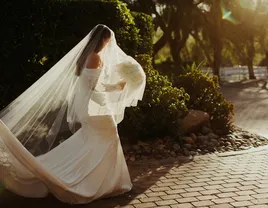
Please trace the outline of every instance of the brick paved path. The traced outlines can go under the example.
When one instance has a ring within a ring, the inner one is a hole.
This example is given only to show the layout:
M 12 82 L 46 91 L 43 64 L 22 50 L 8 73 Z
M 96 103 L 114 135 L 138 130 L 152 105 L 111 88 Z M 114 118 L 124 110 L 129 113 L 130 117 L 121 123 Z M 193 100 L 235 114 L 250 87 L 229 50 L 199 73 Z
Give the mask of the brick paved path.
M 236 125 L 241 127 L 249 131 L 268 137 L 268 92 L 267 88 L 263 88 L 265 81 L 248 81 L 241 83 L 228 84 L 224 85 L 221 90 L 228 99 L 235 104 L 235 116 L 234 120 Z
M 136 164 L 129 167 L 134 170 L 140 170 L 139 174 L 133 175 L 134 184 L 134 188 L 132 192 L 122 197 L 118 197 L 113 199 L 96 202 L 86 207 L 120 207 L 119 205 L 128 208 L 141 208 L 150 207 L 173 208 L 204 207 L 215 208 L 244 207 L 255 208 L 268 207 L 268 150 L 258 152 L 228 157 L 219 157 L 215 155 L 200 156 L 195 158 L 190 162 L 186 163 L 182 163 L 169 161 L 162 161 L 162 165 L 156 162 L 147 168 L 146 163 Z
M 100 200 L 87 205 L 82 205 L 77 207 L 92 208 L 148 208 L 152 207 L 163 208 L 187 208 L 191 207 L 214 208 L 244 207 L 251 208 L 259 208 L 268 207 L 268 148 L 261 151 L 225 157 L 220 157 L 214 154 L 204 156 L 200 156 L 184 161 L 178 159 L 174 159 L 158 161 L 147 161 L 137 162 L 129 164 L 130 172 L 132 176 L 134 186 L 132 191 L 122 196 L 113 198 Z M 267 91 L 261 89 L 257 82 L 241 85 L 232 85 L 226 86 L 222 89 L 226 96 L 236 104 L 236 123 L 251 130 L 257 129 L 258 133 L 268 134 L 266 125 L 268 108 Z M 63 204 L 51 196 L 45 199 L 27 199 L 16 196 L 9 192 L 4 191 L 0 196 L 0 207 L 9 208 L 15 207 L 40 208 L 56 207 L 59 208 L 72 207 L 69 205 Z
M 148 208 L 152 207 L 165 208 L 178 208 L 201 207 L 218 208 L 241 207 L 255 208 L 268 207 L 268 149 L 262 151 L 240 155 L 225 157 L 219 157 L 215 155 L 198 156 L 187 162 L 180 162 L 174 160 L 137 162 L 129 165 L 134 185 L 133 190 L 129 193 L 122 196 L 97 201 L 87 205 L 82 205 L 82 207 L 89 208 L 117 208 L 121 207 L 128 208 Z M 61 203 L 52 197 L 45 199 L 25 199 L 21 197 L 17 197 L 10 193 L 4 192 L 0 200 L 0 207 L 25 207 L 29 208 L 62 207 L 71 207 Z

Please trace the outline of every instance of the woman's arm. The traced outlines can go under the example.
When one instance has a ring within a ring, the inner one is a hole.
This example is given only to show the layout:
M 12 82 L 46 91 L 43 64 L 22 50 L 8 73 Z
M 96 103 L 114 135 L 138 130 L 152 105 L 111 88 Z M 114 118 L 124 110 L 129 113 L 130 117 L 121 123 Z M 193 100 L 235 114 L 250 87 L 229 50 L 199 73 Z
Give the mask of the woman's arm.
M 121 91 L 123 90 L 126 84 L 126 81 L 122 80 L 117 83 L 115 84 L 101 84 L 104 86 L 105 90 L 105 92 Z
M 104 92 L 100 92 L 93 90 L 91 97 L 92 100 L 98 104 L 102 106 L 104 106 L 106 103 L 106 93 Z

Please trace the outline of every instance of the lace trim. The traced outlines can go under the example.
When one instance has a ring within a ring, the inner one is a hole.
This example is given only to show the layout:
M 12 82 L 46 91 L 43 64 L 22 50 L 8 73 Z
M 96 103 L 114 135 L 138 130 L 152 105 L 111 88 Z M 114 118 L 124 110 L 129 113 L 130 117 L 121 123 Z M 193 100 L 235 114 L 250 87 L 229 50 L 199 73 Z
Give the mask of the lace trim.
M 3 178 L 4 180 L 4 176 L 8 174 L 12 176 L 15 179 L 17 179 L 17 174 L 15 168 L 12 164 L 11 159 L 8 148 L 6 146 L 0 137 L 0 183 Z

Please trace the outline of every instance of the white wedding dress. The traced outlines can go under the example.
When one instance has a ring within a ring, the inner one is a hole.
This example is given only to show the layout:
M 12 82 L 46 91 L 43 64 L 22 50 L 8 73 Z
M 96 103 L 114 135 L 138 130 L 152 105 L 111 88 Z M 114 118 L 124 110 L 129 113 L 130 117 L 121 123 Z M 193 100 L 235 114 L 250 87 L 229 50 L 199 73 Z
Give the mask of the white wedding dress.
M 29 197 L 45 197 L 50 192 L 63 202 L 74 204 L 81 204 L 88 203 L 96 199 L 121 194 L 131 190 L 132 185 L 119 138 L 117 130 L 117 126 L 112 117 L 108 115 L 102 116 L 87 116 L 89 98 L 85 95 L 89 95 L 88 90 L 89 83 L 95 83 L 99 76 L 101 69 L 84 69 L 79 78 L 80 90 L 78 96 L 79 107 L 77 113 L 82 126 L 76 133 L 46 154 L 36 157 L 27 151 L 24 147 L 1 121 L 0 126 L 0 181 L 3 181 L 6 188 L 22 196 Z M 98 93 L 96 93 L 96 99 L 98 99 Z

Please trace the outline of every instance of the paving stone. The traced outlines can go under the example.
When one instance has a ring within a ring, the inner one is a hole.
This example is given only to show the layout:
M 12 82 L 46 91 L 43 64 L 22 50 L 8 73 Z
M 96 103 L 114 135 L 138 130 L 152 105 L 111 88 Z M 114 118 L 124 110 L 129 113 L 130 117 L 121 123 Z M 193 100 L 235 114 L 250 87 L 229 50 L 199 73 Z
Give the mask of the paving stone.
M 254 204 L 250 201 L 241 201 L 237 202 L 234 202 L 230 204 L 236 207 L 244 207 L 249 206 Z
M 201 207 L 214 205 L 214 203 L 212 201 L 208 200 L 204 201 L 200 201 L 191 203 L 196 207 Z
M 179 203 L 175 200 L 164 200 L 160 201 L 157 201 L 156 204 L 160 206 L 167 205 L 173 205 Z

